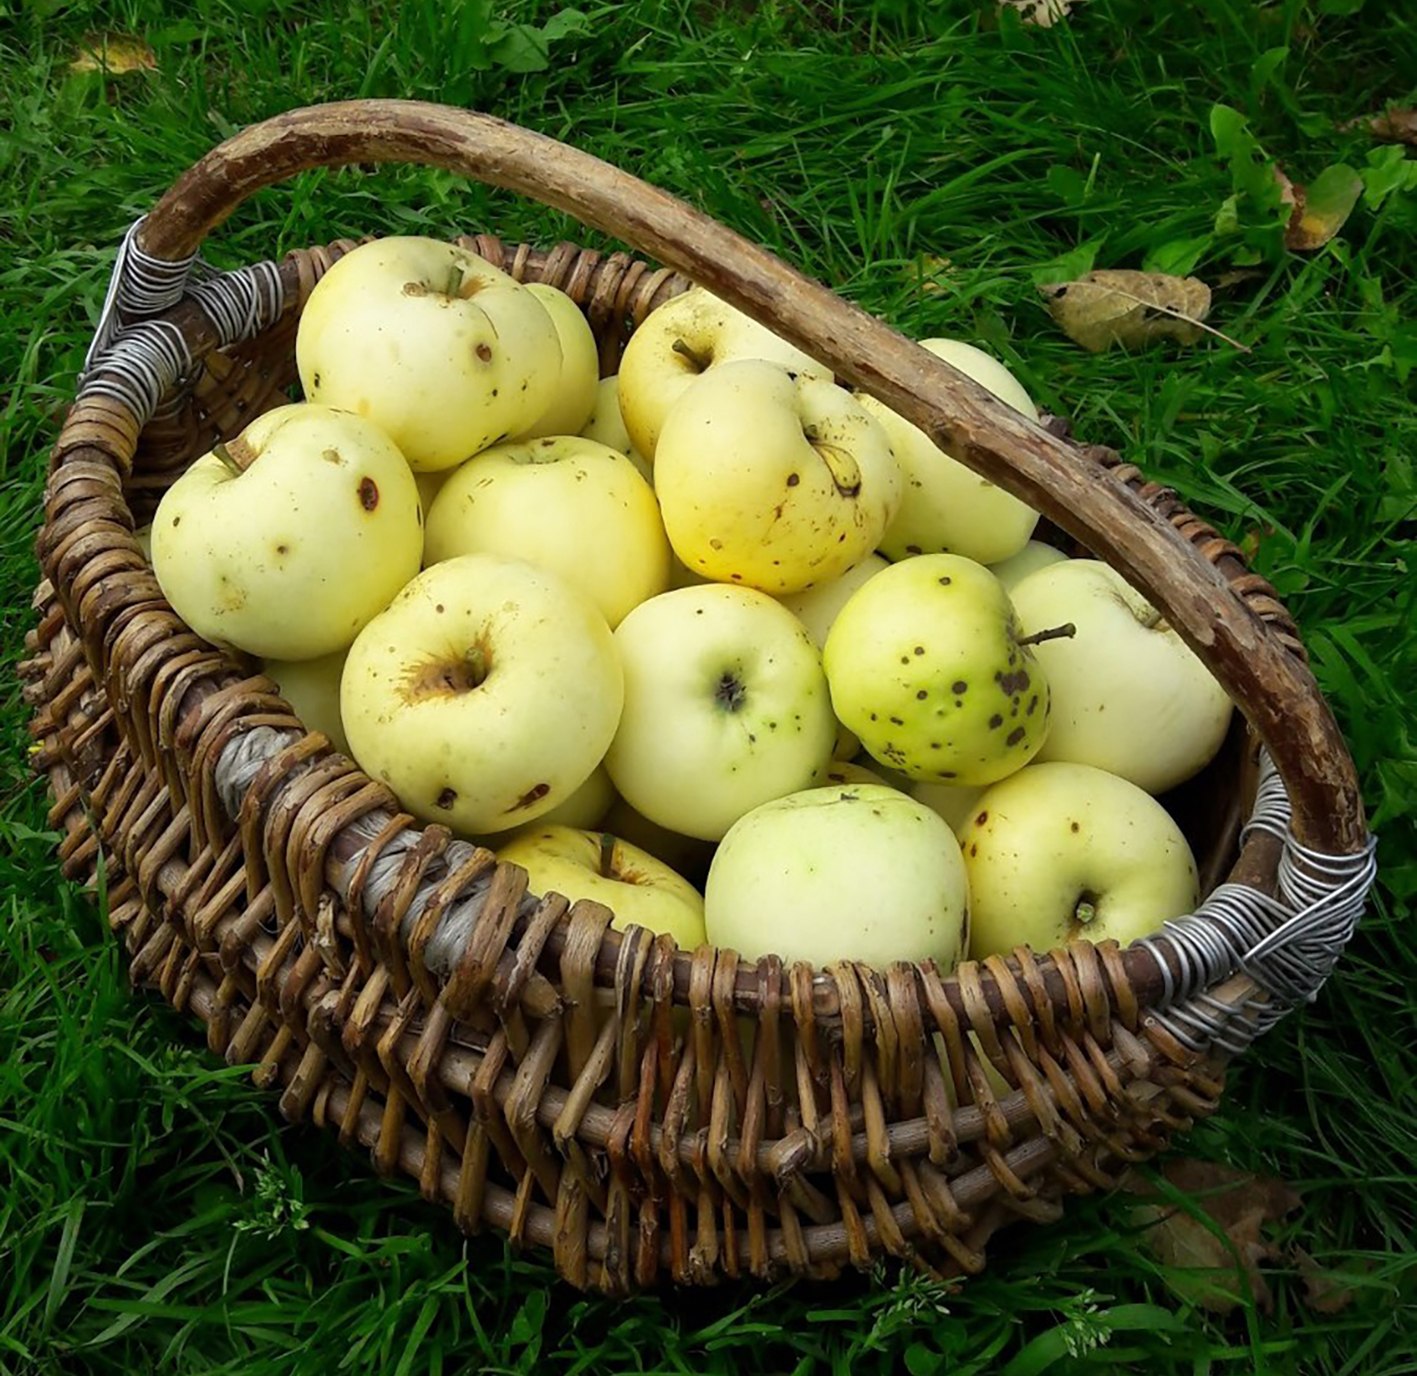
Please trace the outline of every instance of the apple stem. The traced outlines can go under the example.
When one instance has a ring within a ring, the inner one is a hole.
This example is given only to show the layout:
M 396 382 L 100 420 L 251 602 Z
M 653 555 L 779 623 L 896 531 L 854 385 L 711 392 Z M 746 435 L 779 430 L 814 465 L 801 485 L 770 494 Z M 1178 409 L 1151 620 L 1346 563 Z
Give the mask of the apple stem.
M 602 833 L 600 840 L 600 849 L 599 872 L 600 876 L 606 878 L 613 878 L 613 855 L 617 837 L 609 833 Z
M 1059 626 L 1042 630 L 1018 639 L 1017 644 L 1021 646 L 1031 646 L 1051 640 L 1061 638 L 1073 638 L 1077 632 L 1074 623 L 1066 623 Z
M 688 361 L 701 373 L 707 370 L 709 361 L 694 352 L 683 338 L 676 338 L 671 347 L 673 351 Z
M 238 476 L 247 469 L 256 457 L 248 444 L 240 443 L 233 447 L 219 441 L 214 444 L 211 452 L 234 476 Z
M 450 269 L 450 273 L 447 285 L 445 289 L 445 295 L 452 297 L 459 296 L 462 285 L 462 269 L 455 264 Z

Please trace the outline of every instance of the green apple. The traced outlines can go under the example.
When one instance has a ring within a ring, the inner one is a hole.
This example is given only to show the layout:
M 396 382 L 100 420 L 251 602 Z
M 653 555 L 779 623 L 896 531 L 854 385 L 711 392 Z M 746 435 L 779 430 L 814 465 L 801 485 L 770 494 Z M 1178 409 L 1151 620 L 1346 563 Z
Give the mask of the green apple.
M 703 897 L 683 877 L 648 853 L 611 834 L 581 830 L 565 826 L 537 824 L 498 850 L 498 860 L 516 864 L 527 870 L 530 891 L 536 894 L 558 893 L 573 902 L 586 898 L 612 908 L 617 929 L 632 924 L 672 936 L 681 948 L 692 951 L 705 942 Z
M 595 408 L 599 387 L 599 348 L 587 319 L 569 295 L 549 284 L 526 284 L 526 290 L 540 302 L 555 326 L 561 351 L 560 373 L 552 402 L 533 425 L 515 438 L 527 440 L 549 436 L 578 434 L 587 423 Z
M 1149 792 L 1158 794 L 1193 776 L 1215 756 L 1227 732 L 1233 708 L 1228 695 L 1197 656 L 1151 604 L 1111 567 L 1097 560 L 1070 560 L 1039 570 L 1016 585 L 1011 595 L 1026 633 L 1066 620 L 1076 627 L 1075 637 L 1039 644 L 1036 653 L 1053 691 L 1053 725 L 1038 760 L 1089 764 L 1127 778 Z
M 368 774 L 389 784 L 410 813 L 474 836 L 506 830 L 544 815 L 578 790 L 601 761 L 616 730 L 623 701 L 623 677 L 611 632 L 591 599 L 556 576 L 520 561 L 479 553 L 447 560 L 419 574 L 363 631 L 349 651 L 341 683 L 341 715 L 354 757 Z
M 824 583 L 820 583 L 805 591 L 783 595 L 780 600 L 803 624 L 819 649 L 824 649 L 829 631 L 837 615 L 856 590 L 876 574 L 890 566 L 888 560 L 872 552 L 840 576 Z
M 572 434 L 489 448 L 461 465 L 440 490 L 427 515 L 425 561 L 429 566 L 461 554 L 481 552 L 523 559 L 567 579 L 592 598 L 613 629 L 633 606 L 667 589 L 671 554 L 654 493 L 626 456 L 596 442 Z
M 1049 689 L 1001 585 L 984 567 L 959 555 L 935 554 L 907 559 L 875 575 L 852 596 L 833 623 L 823 657 L 835 712 L 874 758 L 916 780 L 966 785 L 989 784 L 1019 769 L 1038 753 L 1049 727 Z
M 616 795 L 607 771 L 602 764 L 596 767 L 581 786 L 564 801 L 544 814 L 533 825 L 558 825 L 579 829 L 590 829 L 599 826 L 615 801 Z
M 555 399 L 561 376 L 561 348 L 553 318 L 531 291 L 470 250 L 429 238 L 392 236 L 361 245 L 336 262 L 315 286 L 301 314 L 296 337 L 296 363 L 306 398 L 357 412 L 379 425 L 397 444 L 415 470 L 442 470 L 535 424 Z
M 1040 569 L 1066 560 L 1068 556 L 1055 546 L 1036 540 L 1029 540 L 1019 552 L 1007 559 L 989 565 L 990 570 L 1009 592 L 1026 577 Z
M 958 835 L 970 884 L 972 919 L 971 958 L 978 960 L 1025 945 L 1042 952 L 1079 938 L 1096 943 L 1111 938 L 1123 945 L 1157 932 L 1165 921 L 1192 911 L 1199 898 L 1196 866 L 1188 844 L 1176 823 L 1154 798 L 1124 779 L 1083 764 L 1037 763 L 986 790 Z
M 879 773 L 869 767 L 849 761 L 831 759 L 818 772 L 813 781 L 813 787 L 843 786 L 861 784 L 868 784 L 881 787 L 890 787 Z
M 325 734 L 337 750 L 347 755 L 351 753 L 340 715 L 340 686 L 346 652 L 342 650 L 315 659 L 296 661 L 266 660 L 261 670 L 274 681 L 280 693 L 295 711 L 306 727 Z
M 829 758 L 836 730 L 819 653 L 796 618 L 771 597 L 748 588 L 711 584 L 668 592 L 637 606 L 614 633 L 625 675 L 625 710 L 605 763 L 618 792 L 638 812 L 671 831 L 708 840 L 718 840 L 739 817 L 764 801 L 805 788 Z
M 618 796 L 598 826 L 650 854 L 696 885 L 702 885 L 715 848 L 713 842 L 683 835 L 651 821 Z
M 946 972 L 961 958 L 968 936 L 968 890 L 959 846 L 939 816 L 903 794 L 883 786 L 860 784 L 811 789 L 765 803 L 742 817 L 719 843 L 705 888 L 705 917 L 708 939 L 751 960 L 775 952 L 787 962 L 805 961 L 819 967 L 836 960 L 854 960 L 880 967 L 895 961 L 934 960 Z
M 358 416 L 319 405 L 293 404 L 275 408 L 254 420 L 237 438 L 197 459 L 165 493 L 153 520 L 152 562 L 159 585 L 176 612 L 200 635 L 262 657 L 294 660 L 320 657 L 346 648 L 361 628 L 387 604 L 418 569 L 422 551 L 421 513 L 414 479 L 397 447 L 376 427 Z
M 791 375 L 781 365 L 745 359 L 715 367 L 682 396 L 665 417 L 655 459 L 655 485 L 668 535 L 677 555 L 690 568 L 718 581 L 738 583 L 778 595 L 796 592 L 840 577 L 872 552 L 900 501 L 900 473 L 883 431 L 846 391 L 827 381 Z
M 920 553 L 953 552 L 989 565 L 1009 557 L 1025 546 L 1039 518 L 1037 511 L 945 454 L 918 428 L 874 398 L 861 394 L 857 399 L 884 427 L 902 470 L 904 483 L 902 503 L 881 542 L 881 551 L 893 560 Z M 963 372 L 1031 420 L 1037 420 L 1037 411 L 1024 389 L 1001 364 L 982 351 L 955 339 L 926 339 L 921 346 Z
M 636 450 L 656 464 L 659 434 L 668 411 L 696 380 L 732 360 L 753 359 L 770 361 L 799 376 L 830 381 L 831 371 L 703 288 L 695 287 L 660 305 L 635 329 L 625 348 L 619 371 L 618 393 L 623 421 Z

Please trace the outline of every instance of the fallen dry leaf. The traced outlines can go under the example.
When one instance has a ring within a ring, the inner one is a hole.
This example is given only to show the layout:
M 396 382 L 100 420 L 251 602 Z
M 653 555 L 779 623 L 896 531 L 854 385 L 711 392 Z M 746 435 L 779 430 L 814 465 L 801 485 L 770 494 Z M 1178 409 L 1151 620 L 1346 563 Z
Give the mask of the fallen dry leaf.
M 1067 17 L 1082 0 L 1000 0 L 1001 6 L 1018 12 L 1024 24 L 1044 28 L 1052 27 L 1056 23 Z
M 1290 194 L 1284 198 L 1294 205 L 1285 233 L 1285 245 L 1291 250 L 1304 252 L 1316 250 L 1329 242 L 1348 219 L 1363 192 L 1363 180 L 1355 170 L 1343 164 L 1336 164 L 1327 168 L 1307 186 L 1291 183 L 1276 172 L 1288 186 Z
M 1278 1220 L 1300 1204 L 1299 1197 L 1283 1182 L 1256 1177 L 1216 1163 L 1184 1158 L 1168 1162 L 1161 1171 L 1168 1182 L 1190 1200 L 1200 1215 L 1160 1198 L 1152 1187 L 1137 1176 L 1128 1188 L 1149 1201 L 1134 1209 L 1133 1220 L 1145 1229 L 1142 1239 L 1159 1262 L 1173 1269 L 1167 1280 L 1181 1297 L 1213 1313 L 1230 1313 L 1250 1294 L 1259 1308 L 1266 1311 L 1272 1302 L 1259 1265 L 1278 1254 L 1263 1233 L 1264 1225 Z
M 936 294 L 945 290 L 948 279 L 956 274 L 956 270 L 950 258 L 929 254 L 921 254 L 907 266 L 907 271 L 911 278 L 919 281 L 921 292 L 929 294 Z
M 1417 109 L 1405 108 L 1392 108 L 1368 120 L 1368 127 L 1373 136 L 1380 141 L 1400 143 L 1417 146 Z
M 1210 310 L 1211 294 L 1209 287 L 1197 278 L 1128 270 L 1095 270 L 1071 282 L 1043 284 L 1038 290 L 1047 298 L 1051 314 L 1066 334 L 1087 350 L 1098 353 L 1117 343 L 1127 348 L 1141 348 L 1168 337 L 1192 344 L 1206 328 L 1201 323 Z
M 105 71 L 111 75 L 125 75 L 136 71 L 157 70 L 157 63 L 153 50 L 138 37 L 109 34 L 93 34 L 81 40 L 77 55 L 70 64 L 70 71 L 79 72 Z
M 1298 1270 L 1304 1281 L 1304 1302 L 1309 1309 L 1321 1314 L 1330 1315 L 1340 1313 L 1351 1305 L 1355 1297 L 1355 1292 L 1340 1281 L 1338 1277 L 1322 1268 L 1309 1253 L 1300 1248 L 1294 1248 L 1293 1254 Z

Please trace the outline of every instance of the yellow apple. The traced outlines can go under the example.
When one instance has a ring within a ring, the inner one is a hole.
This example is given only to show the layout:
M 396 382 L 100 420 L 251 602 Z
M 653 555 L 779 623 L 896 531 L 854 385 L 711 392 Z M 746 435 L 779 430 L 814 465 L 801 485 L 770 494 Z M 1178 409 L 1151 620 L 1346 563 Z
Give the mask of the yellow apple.
M 687 567 L 718 581 L 738 583 L 778 595 L 797 592 L 842 576 L 872 552 L 900 501 L 900 471 L 880 426 L 842 389 L 826 381 L 792 376 L 782 366 L 753 359 L 716 366 L 681 397 L 665 418 L 655 459 L 655 486 L 671 545 Z
M 945 454 L 918 428 L 875 399 L 863 394 L 857 399 L 884 427 L 902 470 L 904 489 L 900 506 L 879 547 L 892 561 L 922 553 L 951 552 L 988 564 L 1008 558 L 1024 547 L 1038 520 L 1037 511 Z M 921 345 L 963 372 L 1033 421 L 1038 414 L 1029 396 L 1006 369 L 982 351 L 955 339 L 926 339 Z
M 623 454 L 583 437 L 562 435 L 487 449 L 459 467 L 441 488 L 426 517 L 425 561 L 429 566 L 461 554 L 481 552 L 520 558 L 565 578 L 594 600 L 613 629 L 633 606 L 667 589 L 671 555 L 653 491 Z
M 672 936 L 680 947 L 690 951 L 705 943 L 703 899 L 688 881 L 652 855 L 609 833 L 580 830 L 565 826 L 539 824 L 524 831 L 498 851 L 498 859 L 519 865 L 528 872 L 530 891 L 539 895 L 556 892 L 570 900 L 590 899 L 612 908 L 618 929 L 633 924 Z
M 361 245 L 336 262 L 314 288 L 302 312 L 296 336 L 296 362 L 306 398 L 363 414 L 391 436 L 415 470 L 440 470 L 533 425 L 554 401 L 561 374 L 561 348 L 554 322 L 534 293 L 471 251 L 430 238 L 392 236 Z
M 667 592 L 634 608 L 614 634 L 625 675 L 625 710 L 605 763 L 618 792 L 637 811 L 671 831 L 708 840 L 718 840 L 737 818 L 764 801 L 807 787 L 830 756 L 835 728 L 819 654 L 798 621 L 771 597 L 751 589 L 712 584 Z
M 261 670 L 275 682 L 280 693 L 292 707 L 306 727 L 325 734 L 336 749 L 348 755 L 350 751 L 340 715 L 340 684 L 346 653 L 342 650 L 316 659 L 297 661 L 266 660 Z
M 709 940 L 751 960 L 774 952 L 788 962 L 805 961 L 819 967 L 835 960 L 858 960 L 881 968 L 893 961 L 934 960 L 948 972 L 962 955 L 967 940 L 968 890 L 959 848 L 948 827 L 936 814 L 894 789 L 868 784 L 815 788 L 768 802 L 743 816 L 719 843 L 705 888 L 705 920 Z
M 972 909 L 971 958 L 979 960 L 1024 944 L 1041 953 L 1079 937 L 1096 943 L 1111 938 L 1123 945 L 1159 931 L 1163 922 L 1192 911 L 1199 898 L 1195 863 L 1185 836 L 1158 802 L 1132 783 L 1090 766 L 1064 763 L 1035 764 L 984 791 L 958 836 L 969 878 Z
M 262 657 L 291 660 L 316 658 L 342 650 L 418 570 L 422 549 L 421 515 L 414 479 L 398 449 L 378 428 L 357 416 L 320 405 L 294 404 L 275 408 L 254 420 L 237 438 L 195 461 L 163 495 L 152 525 L 152 563 L 159 585 L 176 612 L 200 635 Z
M 474 836 L 502 831 L 542 816 L 580 789 L 605 754 L 618 724 L 623 698 L 623 677 L 611 632 L 593 601 L 558 577 L 523 562 L 480 553 L 447 560 L 419 574 L 364 630 L 349 651 L 341 683 L 341 715 L 354 757 L 368 774 L 389 784 L 410 813 Z
M 819 649 L 824 649 L 829 631 L 837 615 L 856 590 L 876 574 L 889 567 L 889 561 L 878 554 L 871 553 L 840 576 L 824 583 L 820 583 L 805 591 L 783 595 L 779 600 L 798 617 Z
M 1052 545 L 1036 540 L 1029 540 L 1020 551 L 1006 559 L 989 565 L 990 570 L 1009 591 L 1025 578 L 1042 568 L 1065 560 L 1069 557 L 1061 550 Z
M 585 316 L 569 295 L 549 284 L 526 284 L 526 290 L 540 302 L 555 326 L 561 351 L 559 380 L 550 404 L 533 425 L 516 437 L 525 440 L 557 435 L 576 435 L 586 425 L 596 405 L 599 377 L 599 351 L 594 335 Z

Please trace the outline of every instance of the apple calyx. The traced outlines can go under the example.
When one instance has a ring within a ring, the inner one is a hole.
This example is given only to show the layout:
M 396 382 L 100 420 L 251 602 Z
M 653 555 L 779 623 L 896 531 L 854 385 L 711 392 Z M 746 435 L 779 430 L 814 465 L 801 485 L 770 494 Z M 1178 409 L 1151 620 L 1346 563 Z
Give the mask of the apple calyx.
M 1087 930 L 1097 917 L 1098 894 L 1085 889 L 1079 896 L 1072 913 L 1067 936 L 1069 940 L 1085 938 Z
M 1044 629 L 1026 636 L 1018 638 L 1015 643 L 1020 646 L 1033 646 L 1048 641 L 1061 638 L 1073 638 L 1076 634 L 1076 628 L 1074 623 L 1065 623 L 1060 626 Z
M 720 678 L 714 690 L 714 701 L 728 712 L 737 712 L 742 708 L 746 700 L 746 689 L 741 680 L 731 671 L 725 671 Z

